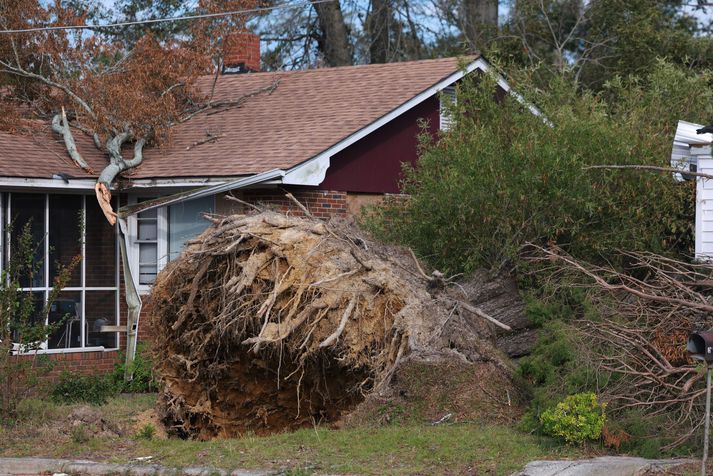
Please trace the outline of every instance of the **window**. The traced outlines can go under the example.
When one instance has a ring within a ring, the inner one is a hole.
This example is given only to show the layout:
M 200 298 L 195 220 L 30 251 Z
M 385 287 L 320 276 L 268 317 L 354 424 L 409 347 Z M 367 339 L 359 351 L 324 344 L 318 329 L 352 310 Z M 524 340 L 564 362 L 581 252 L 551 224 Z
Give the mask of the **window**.
M 142 212 L 137 215 L 137 237 L 136 241 L 138 248 L 139 259 L 138 268 L 138 281 L 140 285 L 148 285 L 153 284 L 157 274 L 159 265 L 158 256 L 158 229 L 159 225 L 158 210 L 155 209 Z
M 5 246 L 4 261 L 8 261 L 23 229 L 29 226 L 35 251 L 34 260 L 37 266 L 32 276 L 20 277 L 21 292 L 32 293 L 36 306 L 36 315 L 40 316 L 58 270 L 58 265 L 65 265 L 78 255 L 82 258 L 79 265 L 75 268 L 66 287 L 61 292 L 50 308 L 47 318 L 48 323 L 60 323 L 59 328 L 40 346 L 46 352 L 98 348 L 113 349 L 118 347 L 118 335 L 114 332 L 107 333 L 100 330 L 103 325 L 118 325 L 119 298 L 118 251 L 116 230 L 108 224 L 94 196 L 50 194 L 0 193 L 0 209 L 4 218 L 0 225 L 6 230 L 3 234 Z
M 450 86 L 442 89 L 440 96 L 440 130 L 447 131 L 451 129 L 453 125 L 453 119 L 451 107 L 457 103 L 456 90 L 454 86 Z
M 203 214 L 213 212 L 214 206 L 214 197 L 211 196 L 180 203 L 169 206 L 168 213 L 168 244 L 169 260 L 175 259 L 183 249 L 186 242 L 202 233 L 208 226 L 210 222 L 204 218 Z
M 129 227 L 131 238 L 130 251 L 132 272 L 138 283 L 138 289 L 140 293 L 148 293 L 158 273 L 168 261 L 177 257 L 183 249 L 186 242 L 202 233 L 210 224 L 203 215 L 214 211 L 214 196 L 192 200 L 141 212 L 129 220 Z M 133 203 L 141 202 L 155 197 L 142 197 L 129 200 Z

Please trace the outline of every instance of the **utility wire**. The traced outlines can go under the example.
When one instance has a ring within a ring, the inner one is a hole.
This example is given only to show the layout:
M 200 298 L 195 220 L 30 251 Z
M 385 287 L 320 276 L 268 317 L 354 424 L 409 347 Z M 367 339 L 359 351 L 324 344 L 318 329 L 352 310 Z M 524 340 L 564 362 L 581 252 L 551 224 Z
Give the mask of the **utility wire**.
M 187 15 L 176 17 L 131 21 L 105 24 L 85 25 L 52 26 L 21 29 L 0 30 L 0 34 L 11 34 L 50 31 L 63 30 L 81 30 L 110 28 L 159 23 L 222 17 L 244 14 L 268 12 L 280 9 L 301 7 L 333 2 L 337 0 L 316 0 L 300 3 L 285 3 L 268 7 L 261 7 L 250 9 L 192 15 Z

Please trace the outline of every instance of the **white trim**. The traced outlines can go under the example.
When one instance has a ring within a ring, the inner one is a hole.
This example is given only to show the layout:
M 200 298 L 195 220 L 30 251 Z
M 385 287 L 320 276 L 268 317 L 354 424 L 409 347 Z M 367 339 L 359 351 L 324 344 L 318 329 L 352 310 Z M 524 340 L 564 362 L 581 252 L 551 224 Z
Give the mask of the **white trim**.
M 80 319 L 80 340 L 83 348 L 86 343 L 86 334 L 85 330 L 87 326 L 86 315 L 86 236 L 87 232 L 86 223 L 86 195 L 82 195 L 82 215 L 81 258 L 80 284 L 81 286 L 80 297 L 81 301 L 80 310 L 81 314 Z
M 140 295 L 150 294 L 151 285 L 143 284 L 139 282 L 140 271 L 139 260 L 138 221 L 138 214 L 130 217 L 128 221 L 127 248 L 127 252 L 132 276 L 136 276 L 136 281 L 135 286 Z M 157 210 L 157 275 L 165 264 L 164 260 L 166 256 L 167 244 L 167 221 L 165 208 L 159 207 Z M 128 204 L 130 205 L 138 203 L 138 198 L 144 198 L 137 195 L 130 195 L 128 198 Z
M 711 232 L 704 231 L 704 221 L 709 221 L 713 214 L 706 192 L 710 192 L 713 188 L 710 181 L 704 177 L 696 177 L 696 186 L 695 231 L 694 236 L 695 240 L 695 257 L 697 262 L 712 262 L 713 260 L 710 249 Z M 710 173 L 713 166 L 712 147 L 709 145 L 704 147 L 696 147 L 691 149 L 691 155 L 695 156 L 698 167 L 698 172 L 705 173 Z
M 37 350 L 27 351 L 23 352 L 19 352 L 18 355 L 47 354 L 74 353 L 99 352 L 115 352 L 119 350 L 119 347 L 110 348 L 106 348 L 102 346 L 97 346 L 93 347 L 85 347 L 63 348 L 59 348 L 51 349 L 41 348 Z M 13 349 L 14 353 L 17 353 L 17 349 Z
M 116 264 L 115 269 L 115 284 L 118 290 L 121 285 L 120 278 L 120 270 L 123 264 L 120 258 L 120 242 L 121 238 L 120 231 L 121 221 L 118 221 L 117 225 L 114 226 L 115 244 L 115 260 Z M 115 294 L 115 325 L 120 325 L 121 321 L 121 305 L 120 298 L 121 292 L 117 291 Z M 117 332 L 115 335 L 115 342 L 118 348 L 121 344 L 121 334 Z M 119 196 L 114 199 L 116 209 L 120 205 Z
M 157 239 L 157 275 L 168 262 L 168 242 L 169 238 L 168 213 L 168 207 L 162 207 L 157 209 Z
M 6 196 L 7 204 L 6 202 L 7 210 L 6 219 L 4 224 L 4 237 L 6 246 L 5 251 L 5 259 L 8 264 L 11 260 L 10 247 L 11 236 L 10 232 L 12 212 L 12 193 L 8 192 Z M 8 275 L 8 284 L 10 278 Z
M 535 106 L 524 99 L 522 95 L 512 90 L 510 86 L 502 76 L 496 72 L 493 72 L 491 66 L 483 58 L 479 58 L 474 62 L 479 63 L 478 69 L 486 73 L 494 74 L 498 85 L 507 93 L 511 95 L 522 105 L 528 108 L 529 111 L 534 115 L 541 118 L 546 125 L 553 127 L 553 125 L 549 119 Z
M 439 130 L 446 132 L 452 129 L 454 120 L 451 107 L 457 106 L 457 95 L 455 86 L 450 86 L 443 89 L 439 98 Z
M 70 179 L 68 184 L 61 179 L 17 177 L 0 177 L 0 187 L 22 189 L 27 188 L 53 190 L 53 191 L 62 190 L 74 191 L 79 190 L 94 191 L 96 183 L 96 179 L 92 178 L 80 178 Z M 245 176 L 226 176 L 224 177 L 186 177 L 147 179 L 131 179 L 127 189 L 139 188 L 155 188 L 159 187 L 166 188 L 195 187 L 205 185 L 211 185 L 220 184 L 238 179 Z M 114 184 L 110 189 L 114 190 L 117 188 Z
M 39 188 L 54 190 L 62 189 L 67 190 L 92 190 L 93 192 L 96 183 L 96 179 L 70 179 L 69 183 L 64 182 L 64 180 L 60 179 L 32 178 L 14 177 L 0 177 L 0 187 L 11 187 L 41 189 Z

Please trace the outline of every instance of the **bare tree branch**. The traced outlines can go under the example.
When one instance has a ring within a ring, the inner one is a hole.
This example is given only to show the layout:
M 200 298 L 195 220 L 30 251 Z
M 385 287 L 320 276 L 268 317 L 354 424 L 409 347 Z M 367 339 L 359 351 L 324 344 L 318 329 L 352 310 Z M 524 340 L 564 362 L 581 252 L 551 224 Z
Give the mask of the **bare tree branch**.
M 583 170 L 598 169 L 624 169 L 635 170 L 654 171 L 670 173 L 677 173 L 700 177 L 708 179 L 713 179 L 713 175 L 699 172 L 689 171 L 669 167 L 665 167 L 642 165 L 595 165 L 591 166 L 583 167 Z
M 78 150 L 67 119 L 66 113 L 64 108 L 62 108 L 62 113 L 54 116 L 52 120 L 52 129 L 63 137 L 66 149 L 74 162 L 77 166 L 86 171 L 91 173 L 90 168 Z

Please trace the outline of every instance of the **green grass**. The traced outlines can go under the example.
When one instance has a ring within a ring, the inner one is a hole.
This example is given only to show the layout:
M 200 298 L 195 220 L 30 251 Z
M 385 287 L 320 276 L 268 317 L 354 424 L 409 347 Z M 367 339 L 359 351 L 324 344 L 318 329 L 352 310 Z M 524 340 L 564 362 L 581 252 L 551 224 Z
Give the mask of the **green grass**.
M 526 435 L 507 427 L 482 425 L 470 423 L 435 427 L 417 425 L 346 429 L 339 430 L 315 429 L 264 437 L 247 436 L 239 439 L 208 442 L 165 440 L 139 441 L 137 450 L 168 466 L 183 467 L 196 464 L 224 468 L 313 468 L 321 472 L 355 474 L 437 474 L 471 472 L 497 474 L 510 474 L 532 459 L 576 456 L 575 449 L 555 445 L 552 440 Z
M 526 434 L 510 427 L 475 423 L 447 424 L 435 426 L 410 422 L 379 427 L 363 427 L 335 430 L 318 428 L 264 437 L 249 435 L 241 438 L 208 442 L 135 438 L 136 430 L 131 428 L 131 417 L 154 406 L 155 395 L 115 397 L 102 407 L 102 416 L 114 422 L 128 424 L 125 437 L 110 437 L 90 435 L 86 441 L 78 442 L 67 432 L 66 417 L 74 406 L 56 406 L 35 402 L 27 405 L 27 420 L 13 428 L 0 429 L 5 445 L 0 444 L 0 456 L 40 456 L 60 458 L 79 458 L 120 463 L 126 463 L 137 457 L 152 456 L 151 462 L 171 467 L 201 466 L 230 469 L 243 468 L 261 468 L 296 476 L 323 473 L 378 475 L 432 474 L 511 474 L 532 459 L 582 457 L 582 452 L 571 447 L 562 446 L 550 439 Z

